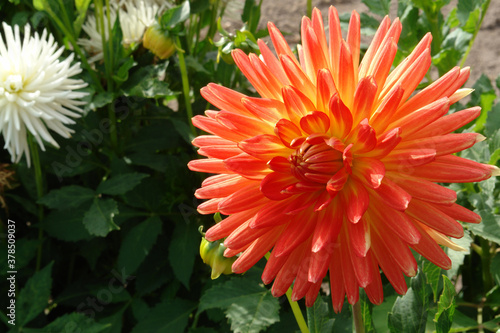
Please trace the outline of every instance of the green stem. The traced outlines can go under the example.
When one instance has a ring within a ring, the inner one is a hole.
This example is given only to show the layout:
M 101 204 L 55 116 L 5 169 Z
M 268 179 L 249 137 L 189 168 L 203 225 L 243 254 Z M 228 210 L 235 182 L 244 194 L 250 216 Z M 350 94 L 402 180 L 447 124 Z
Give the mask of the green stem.
M 287 290 L 286 295 L 289 303 L 292 309 L 293 314 L 300 329 L 301 333 L 309 333 L 309 330 L 306 323 L 300 308 L 297 302 L 293 301 L 291 298 L 292 293 L 292 289 L 291 287 Z
M 353 320 L 356 333 L 365 333 L 365 329 L 361 313 L 361 305 L 359 299 L 352 307 Z
M 310 18 L 312 15 L 312 0 L 307 0 L 307 13 L 306 15 Z
M 28 138 L 30 149 L 35 175 L 35 180 L 37 192 L 37 199 L 39 200 L 43 195 L 43 178 L 40 160 L 38 146 L 31 134 L 30 133 Z M 40 204 L 38 204 L 38 228 L 39 226 L 38 239 L 39 245 L 38 245 L 36 265 L 36 271 L 39 271 L 41 265 L 43 246 L 43 230 L 41 225 L 43 218 L 43 206 Z
M 180 39 L 177 36 L 176 42 L 178 51 L 177 52 L 179 59 L 179 65 L 181 73 L 183 92 L 184 97 L 187 116 L 191 131 L 194 136 L 197 136 L 196 130 L 191 120 L 193 117 L 193 113 L 191 104 L 190 99 L 190 90 L 186 64 L 184 56 L 184 51 L 181 47 Z
M 492 289 L 494 285 L 493 279 L 491 274 L 490 267 L 492 256 L 490 249 L 490 242 L 480 237 L 480 242 L 482 251 L 481 256 L 482 274 L 483 280 L 484 292 L 486 293 Z
M 110 103 L 109 105 L 108 103 L 108 115 L 110 123 L 110 138 L 113 149 L 116 149 L 118 145 L 117 130 L 117 126 L 116 115 L 114 107 L 114 103 Z
M 483 22 L 485 16 L 488 10 L 491 0 L 487 0 L 483 6 L 484 10 L 482 11 L 480 20 L 473 35 L 471 40 L 470 41 L 467 49 L 464 55 L 460 64 L 460 67 L 463 67 L 469 54 L 471 50 L 477 35 L 478 34 Z

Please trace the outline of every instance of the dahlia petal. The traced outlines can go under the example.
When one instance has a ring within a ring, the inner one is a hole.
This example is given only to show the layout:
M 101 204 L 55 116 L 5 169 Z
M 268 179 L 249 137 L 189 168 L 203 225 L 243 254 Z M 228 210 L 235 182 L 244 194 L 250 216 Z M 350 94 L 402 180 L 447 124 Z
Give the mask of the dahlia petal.
M 407 214 L 412 217 L 431 228 L 452 237 L 459 238 L 463 237 L 464 233 L 463 228 L 457 221 L 431 205 L 417 199 L 413 199 L 410 203 L 406 211 Z
M 351 130 L 353 123 L 352 115 L 350 111 L 344 104 L 337 93 L 331 97 L 329 104 L 330 117 L 332 118 L 330 129 L 332 136 L 341 139 L 345 138 Z
M 382 283 L 378 265 L 373 258 L 373 254 L 372 256 L 370 251 L 367 257 L 371 266 L 371 271 L 374 272 L 372 276 L 372 282 L 365 287 L 365 291 L 370 301 L 371 302 L 376 305 L 380 305 L 384 300 Z
M 273 171 L 286 174 L 290 174 L 291 170 L 290 161 L 289 163 L 288 159 L 282 156 L 275 156 L 267 163 L 268 167 Z
M 233 172 L 241 175 L 246 178 L 253 179 L 263 179 L 270 171 L 267 167 L 266 162 L 244 153 L 224 160 L 218 160 L 226 172 Z M 207 172 L 216 173 L 218 172 L 204 171 Z M 189 164 L 190 169 L 193 170 Z M 217 164 L 214 161 L 213 164 Z M 219 165 L 215 165 L 218 167 Z
M 228 258 L 233 257 L 243 252 L 248 248 L 249 248 L 251 244 L 248 244 L 244 246 L 244 247 L 236 249 L 232 249 L 228 248 L 224 251 L 223 256 Z
M 197 211 L 201 214 L 205 215 L 208 214 L 212 214 L 217 213 L 219 209 L 218 210 L 219 203 L 225 198 L 215 198 L 206 201 L 201 204 L 197 207 Z
M 272 296 L 279 297 L 285 294 L 290 286 L 294 280 L 304 257 L 307 253 L 308 244 L 305 242 L 297 247 L 288 257 L 285 263 L 280 270 L 276 277 L 271 290 Z
M 236 228 L 252 218 L 256 211 L 255 209 L 251 210 L 246 210 L 229 216 L 213 226 L 207 230 L 205 234 L 205 238 L 209 241 L 214 241 L 226 237 L 233 232 Z
M 430 149 L 434 149 L 436 152 L 436 156 L 446 155 L 458 152 L 464 150 L 473 146 L 474 144 L 485 140 L 485 137 L 478 133 L 454 133 L 445 135 L 425 138 L 405 141 L 398 146 L 398 149 L 403 149 L 412 147 L 416 147 Z
M 342 99 L 342 100 L 349 109 L 351 109 L 353 105 L 353 97 L 356 87 L 355 77 L 352 56 L 349 46 L 344 40 L 341 40 L 340 47 L 339 61 L 338 78 L 338 82 L 342 83 L 336 86 Z
M 232 141 L 213 135 L 201 135 L 192 140 L 192 144 L 197 147 L 212 146 L 212 145 L 219 146 L 236 146 L 236 144 Z
M 378 86 L 376 94 L 379 95 L 383 88 L 387 78 L 388 73 L 390 72 L 393 62 L 397 52 L 397 43 L 393 37 L 387 38 L 387 35 L 384 41 L 380 48 L 377 52 L 368 70 L 367 75 L 372 77 Z M 395 20 L 391 28 L 395 26 L 396 22 Z
M 374 192 L 381 198 L 384 203 L 398 211 L 402 211 L 406 210 L 411 200 L 411 196 L 405 191 L 395 183 L 386 177 L 385 177 L 380 185 Z
M 286 226 L 286 228 L 280 236 L 276 243 L 274 249 L 276 257 L 277 256 L 285 255 L 289 253 L 294 250 L 297 246 L 305 241 L 309 238 L 315 227 L 317 217 L 313 214 L 308 213 L 307 210 L 300 213 L 291 217 L 289 222 Z
M 272 282 L 276 277 L 279 272 L 283 267 L 288 259 L 292 254 L 292 253 L 288 255 L 276 257 L 273 250 L 270 255 L 268 259 L 261 277 L 263 282 L 267 285 L 268 284 Z
M 228 215 L 239 212 L 259 206 L 263 204 L 267 201 L 266 197 L 259 191 L 259 187 L 254 184 L 247 186 L 242 188 L 225 198 L 219 202 L 218 211 L 224 215 Z
M 363 181 L 366 185 L 373 189 L 377 189 L 380 185 L 385 175 L 385 167 L 383 163 L 376 159 L 372 158 L 364 157 L 360 157 L 355 160 L 355 164 L 353 166 L 353 174 L 359 175 L 359 179 Z
M 406 244 L 389 229 L 383 229 L 383 226 L 379 225 L 374 225 L 373 229 L 380 241 L 391 257 L 403 272 L 407 276 L 411 277 L 416 275 L 418 268 L 417 263 L 413 255 Z
M 275 202 L 271 202 L 267 204 L 259 210 L 256 214 L 255 219 L 251 220 L 250 227 L 255 229 L 264 228 L 272 226 L 277 226 L 289 222 L 288 218 L 284 213 L 290 202 L 286 200 Z
M 242 141 L 238 144 L 239 148 L 248 154 L 255 157 L 267 162 L 275 156 L 289 156 L 292 151 L 288 148 L 284 147 L 280 139 L 274 135 L 262 134 Z
M 198 149 L 198 154 L 211 158 L 224 159 L 236 156 L 242 153 L 241 149 L 237 146 L 233 144 L 234 145 L 222 146 L 223 145 L 215 146 L 208 146 L 202 147 Z
M 322 281 L 318 281 L 317 283 L 311 285 L 305 297 L 306 298 L 305 305 L 306 303 L 306 307 L 311 307 L 313 306 L 315 302 L 322 285 Z
M 446 270 L 450 269 L 452 264 L 451 260 L 438 244 L 430 237 L 426 230 L 430 229 L 429 228 L 417 222 L 415 225 L 418 228 L 421 235 L 420 243 L 410 245 L 414 250 L 423 256 L 436 265 Z
M 308 134 L 319 133 L 325 133 L 329 129 L 330 125 L 330 120 L 328 116 L 324 113 L 319 111 L 313 111 L 300 119 L 300 125 L 303 131 Z
M 234 112 L 240 113 L 244 115 L 250 115 L 248 111 L 244 107 L 241 102 L 242 98 L 247 97 L 246 95 L 240 93 L 233 90 L 217 84 L 213 83 L 209 83 L 206 87 L 201 88 L 200 92 L 203 98 L 213 105 L 221 110 L 230 110 Z
M 328 14 L 329 20 L 329 55 L 330 61 L 331 71 L 334 81 L 337 85 L 340 82 L 338 78 L 339 67 L 340 49 L 338 46 L 340 45 L 342 40 L 342 36 L 339 17 L 336 8 L 330 5 Z
M 358 223 L 351 223 L 347 224 L 347 230 L 349 237 L 349 248 L 353 254 L 359 257 L 366 257 L 367 252 L 370 248 L 370 224 L 365 218 L 361 218 Z
M 470 72 L 469 68 L 460 69 L 458 66 L 451 69 L 451 70 L 407 101 L 401 107 L 398 111 L 398 114 L 405 115 L 412 111 L 423 107 L 431 102 L 433 102 L 443 97 L 449 97 L 460 87 L 466 82 L 469 77 Z
M 402 132 L 401 136 L 405 137 L 409 136 L 418 131 L 424 128 L 447 113 L 449 109 L 449 102 L 448 98 L 444 97 L 413 112 L 403 117 L 399 118 L 394 122 L 389 125 L 392 127 L 400 127 Z
M 330 194 L 335 194 L 343 189 L 349 177 L 349 175 L 346 170 L 346 168 L 342 168 L 333 176 L 330 179 L 327 184 L 326 189 Z
M 325 46 L 318 37 L 322 35 L 324 36 L 324 31 L 321 31 L 319 36 L 316 33 L 315 29 L 313 29 L 310 19 L 304 16 L 302 20 L 301 31 L 305 64 L 306 72 L 310 79 L 314 82 L 316 81 L 316 74 L 319 70 L 324 68 L 328 68 L 328 64 L 325 55 L 326 51 L 322 48 Z
M 455 251 L 467 251 L 466 249 L 460 246 L 453 242 L 445 235 L 437 231 L 432 229 L 428 229 L 427 231 L 430 237 L 438 244 L 449 248 Z
M 286 85 L 290 84 L 290 83 L 283 69 L 278 60 L 274 55 L 270 49 L 263 40 L 259 39 L 257 42 L 259 48 L 264 62 L 268 67 L 272 71 L 276 77 L 281 83 L 282 85 Z
M 215 184 L 208 185 L 202 186 L 202 188 L 196 190 L 195 197 L 199 199 L 220 198 L 228 196 L 236 191 L 243 186 L 249 185 L 255 181 L 248 180 L 240 176 L 235 176 Z M 256 187 L 259 184 L 255 184 Z
M 408 141 L 410 139 L 422 138 L 431 136 L 435 136 L 447 134 L 454 131 L 459 128 L 467 124 L 478 117 L 481 112 L 481 107 L 473 107 L 468 109 L 462 110 L 440 118 L 423 128 L 419 131 L 407 136 Z
M 372 239 L 372 253 L 378 262 L 380 267 L 391 284 L 397 293 L 401 295 L 405 294 L 407 290 L 406 280 L 405 282 L 404 276 L 399 266 L 394 261 L 394 260 L 382 242 L 379 237 L 374 235 Z
M 208 117 L 197 115 L 192 118 L 192 122 L 194 126 L 208 133 L 214 134 L 222 138 L 227 139 L 231 141 L 237 142 L 246 138 L 246 136 L 238 132 L 229 130 L 227 127 L 221 124 L 217 121 Z
M 282 90 L 284 102 L 288 113 L 289 119 L 294 123 L 298 124 L 301 118 L 307 115 L 310 111 L 314 111 L 315 107 L 312 101 L 305 95 L 294 87 L 292 86 L 285 86 Z
M 381 159 L 391 153 L 394 148 L 400 143 L 402 139 L 400 135 L 401 129 L 399 128 L 395 128 L 381 135 L 377 140 L 378 144 L 373 150 L 363 155 L 367 157 L 372 157 L 376 158 Z
M 273 23 L 269 22 L 267 26 L 268 26 L 269 35 L 270 35 L 273 44 L 279 59 L 282 55 L 286 55 L 298 65 L 297 59 L 295 57 L 293 53 L 285 39 L 281 33 L 276 27 Z
M 454 203 L 455 204 L 449 205 L 436 205 L 435 207 L 454 219 L 457 220 L 468 223 L 476 223 L 476 224 L 481 222 L 481 216 L 473 212 L 466 208 Z
M 347 36 L 346 40 L 352 53 L 354 72 L 356 75 L 358 72 L 360 52 L 360 17 L 358 13 L 353 9 L 351 16 L 349 24 Z
M 224 245 L 228 248 L 233 249 L 237 249 L 242 248 L 250 244 L 260 237 L 272 230 L 272 228 L 264 228 L 256 230 L 250 228 L 249 226 L 251 219 L 242 224 L 229 235 L 224 241 Z
M 343 196 L 343 204 L 345 208 L 346 218 L 352 223 L 358 223 L 368 208 L 370 197 L 368 192 L 362 184 L 354 180 L 353 180 L 346 183 L 342 192 Z
M 297 301 L 305 296 L 310 287 L 312 283 L 308 281 L 308 274 L 309 264 L 311 261 L 311 253 L 307 253 L 305 258 L 303 258 L 298 271 L 294 284 L 291 297 L 292 301 Z M 326 275 L 326 269 L 325 272 Z
M 318 213 L 318 220 L 313 233 L 312 238 L 312 245 L 311 252 L 318 252 L 334 243 L 338 236 L 342 225 L 343 219 L 343 215 L 341 210 L 339 206 L 339 202 L 335 201 L 328 209 L 323 210 Z
M 369 122 L 374 129 L 378 133 L 383 133 L 387 128 L 397 109 L 401 102 L 404 92 L 400 85 L 397 85 L 382 101 L 381 103 L 372 114 L 370 117 Z
M 374 202 L 374 207 L 382 207 L 381 209 L 370 209 L 368 213 L 370 220 L 378 225 L 383 225 L 391 230 L 402 240 L 409 244 L 417 244 L 421 237 L 418 229 L 414 226 L 412 221 L 406 214 L 388 207 L 383 207 L 381 202 L 376 198 L 372 197 L 372 201 Z
M 274 133 L 274 127 L 270 125 L 252 117 L 245 116 L 230 112 L 225 111 L 221 111 L 217 114 L 216 119 L 217 121 L 226 127 L 226 131 L 230 131 L 237 132 L 243 135 L 247 138 L 256 136 L 261 135 L 265 133 L 270 134 Z
M 347 235 L 341 232 L 342 237 L 341 241 L 340 250 L 340 257 L 343 279 L 344 284 L 348 302 L 351 304 L 355 304 L 359 298 L 359 287 L 356 276 L 353 269 L 351 257 L 349 251 L 347 241 L 348 243 Z
M 397 173 L 391 172 L 388 176 L 397 184 L 407 192 L 414 198 L 428 202 L 449 205 L 456 201 L 457 195 L 455 191 L 426 180 L 406 175 L 402 176 Z
M 234 180 L 236 178 L 238 179 L 242 176 L 235 174 L 218 174 L 220 175 L 215 175 L 207 177 L 202 183 L 202 187 L 209 186 L 222 182 L 230 180 Z
M 221 173 L 219 174 L 232 173 L 225 165 L 225 161 L 218 159 L 209 158 L 207 159 L 203 159 L 193 160 L 188 163 L 188 168 L 193 171 L 203 172 L 210 173 L 216 173 L 214 174 Z
M 333 78 L 330 71 L 328 69 L 324 68 L 318 71 L 317 76 L 317 84 L 316 109 L 328 113 L 330 100 L 333 95 L 337 92 Z
M 344 301 L 345 295 L 345 291 L 341 264 L 340 247 L 334 250 L 329 266 L 330 280 L 330 286 L 332 301 L 332 305 L 335 313 L 339 313 L 341 311 Z
M 289 185 L 293 184 L 297 181 L 295 177 L 291 175 L 285 175 L 275 172 L 269 174 L 261 181 L 260 186 L 260 190 L 268 199 L 275 200 L 282 200 L 290 197 L 290 194 L 283 191 Z
M 245 97 L 241 99 L 241 102 L 248 111 L 254 116 L 267 122 L 271 123 L 272 126 L 281 119 L 287 114 L 286 109 L 283 103 L 279 101 L 272 99 Z
M 355 153 L 360 154 L 368 152 L 372 150 L 376 147 L 377 143 L 376 133 L 373 128 L 369 124 L 366 118 L 361 121 L 346 139 L 345 143 L 351 143 L 355 146 L 353 149 Z
M 258 58 L 251 54 L 250 56 L 246 55 L 241 49 L 234 49 L 231 53 L 236 64 L 260 95 L 265 98 L 270 98 L 279 99 L 280 97 L 278 81 L 267 69 L 266 73 L 270 76 L 264 76 L 264 73 L 261 72 L 266 66 L 260 62 Z
M 310 98 L 316 98 L 316 89 L 311 81 L 308 76 L 304 73 L 302 69 L 295 59 L 288 56 L 281 56 L 280 59 L 283 66 L 285 72 L 292 85 L 284 87 L 292 87 L 303 93 L 302 95 L 307 96 Z M 310 108 L 308 111 L 314 110 L 314 108 Z M 312 101 L 313 103 L 316 101 Z
M 359 69 L 359 77 L 363 77 L 367 76 L 367 72 L 370 67 L 371 63 L 373 60 L 377 51 L 382 43 L 389 29 L 390 25 L 390 20 L 388 16 L 385 16 L 378 28 L 360 64 Z
M 436 159 L 436 150 L 432 149 L 399 149 L 399 146 L 398 149 L 393 151 L 387 156 L 382 159 L 383 162 L 388 170 L 401 170 L 405 168 L 411 169 L 423 165 L 430 163 Z
M 305 209 L 310 208 L 313 203 L 318 199 L 319 195 L 316 193 L 304 193 L 302 194 L 297 196 L 293 199 L 288 200 L 289 203 L 287 207 L 285 208 L 284 213 L 288 215 L 296 214 L 304 210 Z
M 478 182 L 489 178 L 493 175 L 498 175 L 498 168 L 492 165 L 483 164 L 463 158 L 452 155 L 437 157 L 435 161 L 411 170 L 402 171 L 415 177 L 419 177 L 434 182 L 455 183 Z
M 264 235 L 255 240 L 238 258 L 232 265 L 232 271 L 235 273 L 240 274 L 245 272 L 258 262 L 273 246 L 276 241 L 279 237 L 282 231 L 282 227 L 277 228 L 273 228 Z
M 372 106 L 375 101 L 377 90 L 377 84 L 371 75 L 360 79 L 355 91 L 354 96 L 354 101 L 352 109 L 354 124 L 358 124 L 362 119 L 369 118 L 371 115 Z
M 352 251 L 352 247 L 350 247 L 350 251 L 351 263 L 358 283 L 360 287 L 365 288 L 373 281 L 374 275 L 379 275 L 379 272 L 377 271 L 374 272 L 370 263 L 370 259 L 368 253 L 363 258 L 357 255 Z

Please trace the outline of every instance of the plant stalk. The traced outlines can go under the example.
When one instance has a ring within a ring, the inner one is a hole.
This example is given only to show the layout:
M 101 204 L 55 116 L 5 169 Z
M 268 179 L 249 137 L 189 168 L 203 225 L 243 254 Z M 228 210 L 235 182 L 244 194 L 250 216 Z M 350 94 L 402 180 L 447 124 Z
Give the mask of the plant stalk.
M 176 42 L 177 52 L 179 60 L 179 65 L 181 73 L 183 92 L 186 110 L 189 125 L 193 136 L 197 136 L 196 130 L 191 120 L 193 117 L 193 113 L 190 98 L 190 92 L 189 81 L 186 64 L 184 54 L 185 51 L 182 49 L 179 37 L 177 37 Z
M 292 309 L 293 314 L 300 329 L 301 333 L 309 333 L 309 330 L 306 323 L 302 313 L 300 307 L 297 302 L 296 302 L 291 299 L 292 291 L 292 287 L 291 287 L 287 290 L 286 295 L 289 303 Z
M 356 333 L 365 333 L 365 329 L 361 312 L 361 305 L 359 299 L 352 307 L 353 320 Z
M 35 180 L 37 192 L 37 199 L 39 200 L 43 195 L 43 178 L 40 160 L 38 146 L 31 134 L 29 134 L 28 140 L 29 142 L 31 157 L 32 158 L 35 175 Z M 38 244 L 36 264 L 36 271 L 39 271 L 41 265 L 43 246 L 43 230 L 41 225 L 43 218 L 43 206 L 38 202 L 38 229 L 39 227 L 38 238 L 39 244 Z

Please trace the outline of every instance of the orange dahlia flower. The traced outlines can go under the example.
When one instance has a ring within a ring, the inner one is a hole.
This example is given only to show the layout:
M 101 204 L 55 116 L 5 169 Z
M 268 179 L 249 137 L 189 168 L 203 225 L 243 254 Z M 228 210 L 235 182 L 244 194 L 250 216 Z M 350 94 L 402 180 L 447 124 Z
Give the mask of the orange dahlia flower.
M 301 31 L 303 45 L 298 47 L 299 60 L 295 57 L 282 35 L 271 22 L 268 27 L 277 58 L 263 41 L 259 41 L 261 56 L 247 55 L 238 49 L 233 52 L 235 62 L 261 97 L 249 97 L 216 84 L 210 84 L 201 91 L 203 97 L 221 111 L 205 111 L 206 116 L 194 116 L 193 125 L 212 135 L 201 135 L 193 141 L 200 154 L 209 158 L 190 161 L 190 170 L 216 174 L 207 178 L 195 194 L 198 199 L 210 199 L 199 205 L 198 211 L 203 214 L 219 213 L 229 216 L 206 231 L 206 239 L 212 241 L 225 238 L 225 257 L 240 255 L 231 268 L 236 273 L 245 272 L 268 252 L 272 251 L 262 276 L 264 283 L 273 282 L 272 294 L 282 296 L 294 281 L 292 300 L 305 298 L 308 307 L 314 303 L 323 279 L 329 271 L 334 311 L 340 311 L 346 295 L 349 303 L 358 302 L 359 287 L 364 288 L 371 302 L 378 304 L 384 301 L 380 269 L 398 293 L 403 294 L 408 290 L 403 276 L 414 276 L 418 270 L 411 248 L 441 268 L 450 269 L 451 261 L 439 245 L 458 248 L 448 237 L 461 238 L 463 233 L 461 222 L 480 223 L 480 216 L 455 203 L 457 193 L 435 183 L 470 182 L 481 181 L 498 174 L 498 168 L 452 155 L 485 138 L 477 133 L 449 134 L 479 116 L 481 108 L 475 107 L 447 115 L 449 106 L 468 94 L 471 89 L 458 89 L 468 80 L 469 68 L 455 68 L 417 94 L 411 96 L 431 65 L 430 34 L 426 35 L 407 58 L 391 71 L 402 26 L 398 18 L 391 24 L 388 16 L 383 20 L 369 48 L 360 63 L 360 19 L 356 11 L 352 14 L 346 41 L 342 38 L 338 13 L 334 7 L 329 8 L 329 31 L 326 37 L 320 10 L 314 9 L 312 19 L 303 18 Z

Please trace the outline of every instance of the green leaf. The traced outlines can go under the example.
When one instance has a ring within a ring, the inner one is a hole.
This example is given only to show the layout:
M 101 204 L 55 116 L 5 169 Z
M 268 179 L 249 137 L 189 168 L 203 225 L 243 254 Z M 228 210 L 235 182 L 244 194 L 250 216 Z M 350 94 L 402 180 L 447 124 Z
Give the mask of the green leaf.
M 123 268 L 130 274 L 133 274 L 149 253 L 152 247 L 156 241 L 158 236 L 161 232 L 162 222 L 158 216 L 154 216 L 139 224 L 130 230 L 125 237 L 122 243 L 118 257 L 118 267 Z
M 439 284 L 440 284 L 441 270 L 441 268 L 433 264 L 428 261 L 424 261 L 423 264 L 422 270 L 425 274 L 427 283 L 430 285 L 433 293 L 435 303 L 437 300 Z
M 81 313 L 74 312 L 69 314 L 65 314 L 57 318 L 51 323 L 40 330 L 40 333 L 53 333 L 70 332 L 74 332 L 97 333 L 102 332 L 108 328 L 109 324 L 108 325 L 97 323 L 92 319 L 85 315 Z
M 328 303 L 323 300 L 321 296 L 318 296 L 315 302 L 312 307 L 307 307 L 307 322 L 310 333 L 324 333 L 331 332 L 333 327 L 334 319 L 331 319 L 328 307 Z
M 361 311 L 361 315 L 365 329 L 365 333 L 371 333 L 375 332 L 375 331 L 372 312 L 373 312 L 373 305 L 368 298 L 365 291 L 363 290 L 360 294 L 360 299 L 359 299 Z
M 156 121 L 154 124 L 141 128 L 131 142 L 127 145 L 126 150 L 144 154 L 147 152 L 156 153 L 157 151 L 178 148 L 180 143 L 179 140 L 179 136 L 173 128 L 174 125 L 169 121 Z
M 453 317 L 455 309 L 455 289 L 453 285 L 446 275 L 443 275 L 443 291 L 439 299 L 438 306 L 438 310 L 435 316 L 434 320 L 436 323 L 436 327 L 437 333 L 447 333 L 450 329 L 453 322 Z
M 16 304 L 17 316 L 17 320 L 16 324 L 21 327 L 28 323 L 40 314 L 48 305 L 51 293 L 52 282 L 51 273 L 53 262 L 52 262 L 37 272 L 27 281 L 25 286 L 20 291 Z
M 113 218 L 118 212 L 117 204 L 115 200 L 111 199 L 105 199 L 95 198 L 94 202 L 90 208 L 85 214 L 83 219 L 83 223 L 86 228 L 91 235 L 94 235 L 104 237 L 112 230 L 119 230 L 120 228 L 114 223 Z
M 447 275 L 450 279 L 456 276 L 460 267 L 463 263 L 466 256 L 470 254 L 470 245 L 473 241 L 468 230 L 464 230 L 464 237 L 458 239 L 454 239 L 453 242 L 462 247 L 466 249 L 466 251 L 458 251 L 447 248 L 445 250 L 447 254 L 450 258 L 452 262 L 452 268 L 446 271 Z
M 80 35 L 81 28 L 85 19 L 87 12 L 87 11 L 89 4 L 90 6 L 91 0 L 75 0 L 75 3 L 78 15 L 76 19 L 73 24 L 76 36 Z
M 391 0 L 362 0 L 362 4 L 363 3 L 369 8 L 370 12 L 372 12 L 378 15 L 382 16 L 389 15 L 390 5 Z
M 129 173 L 125 174 L 120 174 L 112 177 L 102 182 L 98 187 L 96 191 L 98 193 L 106 194 L 111 195 L 119 195 L 124 194 L 132 189 L 136 186 L 141 183 L 142 179 L 150 176 L 148 174 L 140 173 Z
M 42 204 L 52 209 L 73 209 L 78 208 L 84 204 L 90 202 L 94 198 L 95 194 L 93 190 L 81 186 L 75 185 L 68 186 L 62 187 L 59 189 L 50 191 L 50 192 L 41 198 L 37 203 Z
M 169 63 L 167 60 L 166 62 L 156 65 L 142 66 L 140 67 L 130 75 L 129 79 L 121 86 L 122 92 L 125 96 L 133 96 L 145 98 L 158 98 L 170 96 L 174 96 L 178 93 L 175 93 L 169 89 L 169 84 L 163 80 L 166 74 L 166 69 Z
M 159 21 L 163 28 L 169 28 L 178 24 L 184 21 L 189 18 L 190 12 L 190 5 L 188 0 L 179 5 L 171 8 L 166 11 L 162 16 Z
M 469 195 L 469 200 L 476 209 L 473 211 L 480 215 L 482 219 L 481 223 L 477 224 L 468 224 L 467 226 L 473 233 L 496 243 L 500 243 L 500 215 L 495 214 L 495 200 L 493 196 L 493 190 L 496 181 L 493 177 L 478 184 L 481 191 L 480 193 L 474 193 Z
M 113 93 L 109 92 L 99 92 L 101 93 L 95 94 L 92 98 L 92 99 L 87 108 L 90 110 L 96 110 L 105 106 L 113 102 L 114 98 Z
M 202 295 L 198 309 L 198 313 L 213 308 L 221 308 L 226 309 L 226 314 L 231 324 L 231 329 L 236 332 L 258 332 L 263 330 L 279 320 L 279 303 L 277 299 L 272 296 L 270 291 L 256 282 L 247 277 L 234 278 L 224 283 L 215 285 L 209 289 Z
M 427 313 L 429 305 L 429 299 L 430 291 L 425 281 L 424 273 L 419 272 L 416 277 L 411 279 L 411 287 L 404 296 L 398 297 L 388 318 L 390 332 L 425 332 L 427 317 Z
M 199 246 L 201 239 L 197 227 L 194 223 L 190 223 L 178 222 L 172 236 L 168 255 L 170 264 L 172 267 L 175 275 L 183 284 L 189 290 L 189 283 L 195 259 L 199 252 Z
M 184 333 L 190 314 L 194 310 L 196 305 L 193 302 L 181 299 L 176 299 L 174 300 L 166 300 L 155 306 L 144 319 L 140 320 L 137 325 L 133 328 L 132 333 L 162 333 L 166 332 L 171 333 Z
M 85 227 L 83 223 L 83 217 L 87 209 L 81 208 L 79 209 L 52 211 L 44 218 L 42 227 L 50 236 L 63 241 L 74 242 L 82 240 L 90 240 L 92 237 L 89 232 Z

